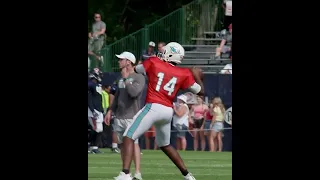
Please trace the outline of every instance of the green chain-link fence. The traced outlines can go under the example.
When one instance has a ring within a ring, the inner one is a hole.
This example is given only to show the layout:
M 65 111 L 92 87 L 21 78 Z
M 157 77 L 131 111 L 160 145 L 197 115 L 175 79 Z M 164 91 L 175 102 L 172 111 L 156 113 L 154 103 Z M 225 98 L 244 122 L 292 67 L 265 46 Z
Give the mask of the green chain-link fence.
M 222 0 L 196 0 L 176 10 L 162 18 L 149 25 L 147 25 L 142 29 L 127 36 L 113 43 L 108 45 L 101 50 L 101 54 L 104 58 L 104 64 L 101 70 L 108 72 L 115 72 L 119 71 L 116 55 L 124 51 L 131 51 L 139 61 L 140 59 L 142 51 L 147 48 L 148 42 L 151 41 L 157 43 L 161 41 L 168 43 L 173 41 L 178 42 L 183 45 L 191 45 L 197 43 L 191 39 L 197 37 L 204 37 L 203 32 L 206 31 L 221 31 L 223 19 Z M 97 63 L 93 59 L 91 62 L 91 68 L 96 67 Z

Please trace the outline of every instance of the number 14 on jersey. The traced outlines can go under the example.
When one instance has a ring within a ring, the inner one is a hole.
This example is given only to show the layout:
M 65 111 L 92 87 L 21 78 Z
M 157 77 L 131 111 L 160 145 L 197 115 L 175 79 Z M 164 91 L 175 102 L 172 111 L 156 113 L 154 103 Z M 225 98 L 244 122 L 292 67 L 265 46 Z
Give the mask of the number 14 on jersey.
M 172 77 L 169 81 L 169 82 L 164 85 L 163 88 L 166 92 L 167 91 L 169 96 L 174 92 L 176 83 L 177 83 L 177 79 L 176 77 Z M 160 91 L 160 90 L 164 77 L 165 74 L 161 72 L 160 72 L 157 74 L 158 80 L 156 88 L 156 91 Z

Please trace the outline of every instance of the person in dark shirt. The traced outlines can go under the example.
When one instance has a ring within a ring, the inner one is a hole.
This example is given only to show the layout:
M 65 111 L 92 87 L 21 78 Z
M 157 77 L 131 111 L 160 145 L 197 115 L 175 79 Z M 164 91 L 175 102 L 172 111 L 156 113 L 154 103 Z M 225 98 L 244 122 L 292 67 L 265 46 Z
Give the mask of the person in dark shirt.
M 151 57 L 152 57 L 156 56 L 155 47 L 155 43 L 152 41 L 150 41 L 148 45 L 148 48 L 142 51 L 142 56 L 140 57 L 140 61 L 138 62 L 139 64 L 143 62 L 145 60 Z
M 94 72 L 89 75 L 88 88 L 88 120 L 92 128 L 90 141 L 91 140 L 92 149 L 90 152 L 95 154 L 97 153 L 101 153 L 98 148 L 98 142 L 101 142 L 101 133 L 103 130 L 103 116 L 102 95 L 102 89 L 100 84 L 101 80 L 100 75 Z

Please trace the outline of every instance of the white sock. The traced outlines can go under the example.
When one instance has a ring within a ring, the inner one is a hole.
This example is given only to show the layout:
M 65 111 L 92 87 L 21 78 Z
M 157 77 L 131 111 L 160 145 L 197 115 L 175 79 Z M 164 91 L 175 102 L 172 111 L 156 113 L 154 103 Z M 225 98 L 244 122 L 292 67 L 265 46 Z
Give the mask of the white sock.
M 112 148 L 118 148 L 118 144 L 116 143 L 112 143 Z
M 97 146 L 93 146 L 92 149 L 98 149 L 98 147 Z

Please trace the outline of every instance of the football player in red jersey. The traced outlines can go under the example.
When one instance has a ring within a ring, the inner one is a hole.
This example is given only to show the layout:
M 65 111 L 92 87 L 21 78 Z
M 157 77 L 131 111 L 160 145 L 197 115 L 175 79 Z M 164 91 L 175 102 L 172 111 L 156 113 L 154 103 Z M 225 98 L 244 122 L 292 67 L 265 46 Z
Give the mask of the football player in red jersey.
M 177 151 L 170 145 L 171 125 L 173 114 L 173 101 L 177 93 L 181 89 L 188 89 L 195 94 L 203 94 L 203 90 L 199 84 L 195 81 L 192 69 L 177 67 L 174 65 L 181 63 L 185 53 L 184 48 L 179 44 L 175 42 L 171 42 L 164 47 L 164 51 L 161 57 L 151 57 L 135 67 L 136 73 L 146 74 L 148 78 L 148 87 L 146 99 L 146 105 L 133 117 L 133 123 L 129 126 L 127 128 L 123 135 L 124 154 L 123 161 L 123 169 L 116 180 L 131 180 L 129 171 L 131 163 L 133 150 L 134 140 L 138 139 L 143 134 L 154 125 L 156 130 L 156 141 L 159 147 L 171 160 L 179 169 L 184 177 L 185 180 L 195 180 L 191 173 L 189 173 L 183 161 Z

